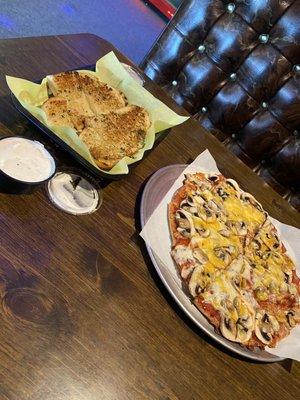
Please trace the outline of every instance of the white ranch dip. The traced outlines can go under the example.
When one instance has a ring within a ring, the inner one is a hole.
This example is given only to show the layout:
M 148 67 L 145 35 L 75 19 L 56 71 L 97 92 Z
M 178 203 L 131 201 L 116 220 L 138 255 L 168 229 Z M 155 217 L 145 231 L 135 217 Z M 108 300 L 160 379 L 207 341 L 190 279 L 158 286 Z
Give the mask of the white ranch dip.
M 40 182 L 48 179 L 55 171 L 55 163 L 53 158 L 41 143 L 24 138 L 14 137 L 9 137 L 0 140 L 0 169 L 6 174 L 11 177 L 21 181 L 31 183 Z

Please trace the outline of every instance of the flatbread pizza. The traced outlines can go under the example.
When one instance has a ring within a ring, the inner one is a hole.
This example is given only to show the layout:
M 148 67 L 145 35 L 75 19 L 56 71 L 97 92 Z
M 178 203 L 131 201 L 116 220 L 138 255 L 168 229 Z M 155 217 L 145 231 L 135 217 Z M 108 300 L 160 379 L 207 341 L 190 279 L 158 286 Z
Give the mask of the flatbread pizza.
M 222 176 L 200 173 L 186 175 L 183 184 L 174 194 L 168 208 L 168 217 L 172 247 L 171 254 L 181 277 L 193 302 L 214 327 L 228 340 L 239 343 L 249 349 L 271 347 L 275 347 L 279 341 L 289 334 L 290 330 L 300 321 L 300 281 L 296 273 L 294 263 L 287 253 L 276 229 L 261 205 L 251 194 L 244 192 L 234 180 Z

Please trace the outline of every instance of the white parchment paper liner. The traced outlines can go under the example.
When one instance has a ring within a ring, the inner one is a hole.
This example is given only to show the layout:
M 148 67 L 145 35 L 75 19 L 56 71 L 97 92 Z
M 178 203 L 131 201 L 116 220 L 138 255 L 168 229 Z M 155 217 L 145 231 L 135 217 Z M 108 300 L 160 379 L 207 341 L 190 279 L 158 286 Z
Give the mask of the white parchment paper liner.
M 147 222 L 140 234 L 145 241 L 152 249 L 172 275 L 179 287 L 181 287 L 181 282 L 173 261 L 170 255 L 171 245 L 167 216 L 167 207 L 174 193 L 182 184 L 184 178 L 184 174 L 196 172 L 213 173 L 220 173 L 214 159 L 208 150 L 205 150 L 189 165 L 176 180 L 166 195 L 162 200 Z M 283 241 L 287 249 L 288 253 L 292 258 L 296 264 L 297 274 L 300 275 L 300 230 L 294 227 L 284 224 L 277 220 L 269 217 L 279 232 L 281 240 Z M 291 331 L 289 336 L 281 341 L 276 349 L 266 348 L 265 350 L 274 355 L 281 357 L 294 359 L 300 361 L 300 324 Z

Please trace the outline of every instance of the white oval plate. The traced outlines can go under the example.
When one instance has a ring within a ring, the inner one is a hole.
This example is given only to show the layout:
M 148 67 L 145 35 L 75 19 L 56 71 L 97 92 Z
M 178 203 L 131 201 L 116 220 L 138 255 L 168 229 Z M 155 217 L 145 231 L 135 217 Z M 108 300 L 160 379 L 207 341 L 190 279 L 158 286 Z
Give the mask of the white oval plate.
M 276 362 L 281 361 L 284 359 L 264 351 L 258 350 L 252 351 L 242 347 L 238 344 L 229 341 L 216 332 L 213 327 L 192 303 L 189 297 L 178 284 L 169 270 L 152 251 L 152 249 L 146 244 L 147 250 L 154 266 L 161 280 L 178 305 L 196 325 L 212 338 L 227 349 L 239 355 L 252 360 L 264 362 Z M 170 188 L 176 179 L 186 167 L 186 165 L 180 165 L 172 165 L 162 168 L 152 175 L 146 184 L 142 196 L 140 210 L 141 225 L 142 229 L 153 212 Z

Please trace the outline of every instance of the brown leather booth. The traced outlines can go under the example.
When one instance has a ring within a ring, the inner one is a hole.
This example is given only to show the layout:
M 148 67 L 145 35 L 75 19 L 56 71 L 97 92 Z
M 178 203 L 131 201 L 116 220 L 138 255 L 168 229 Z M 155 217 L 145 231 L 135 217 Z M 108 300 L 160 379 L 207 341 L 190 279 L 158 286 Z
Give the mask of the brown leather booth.
M 148 76 L 166 89 L 176 102 L 186 108 L 203 126 L 209 130 L 280 193 L 288 199 L 295 208 L 300 209 L 300 0 L 241 0 L 233 2 L 217 0 L 183 0 L 182 4 L 141 65 Z

